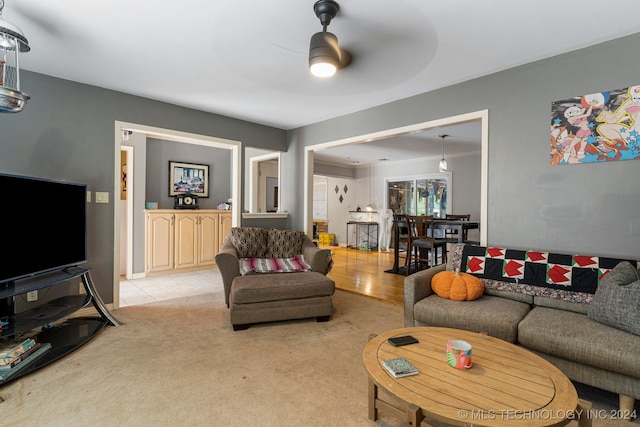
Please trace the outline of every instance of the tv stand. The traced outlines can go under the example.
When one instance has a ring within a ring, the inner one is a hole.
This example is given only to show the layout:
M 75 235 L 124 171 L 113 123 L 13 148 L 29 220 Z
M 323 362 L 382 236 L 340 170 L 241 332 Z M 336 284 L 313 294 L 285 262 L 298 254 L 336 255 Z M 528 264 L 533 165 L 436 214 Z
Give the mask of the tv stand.
M 11 314 L 1 319 L 9 323 L 0 329 L 0 339 L 9 338 L 15 341 L 32 337 L 38 342 L 51 344 L 51 348 L 32 362 L 22 362 L 18 365 L 20 369 L 6 379 L 0 381 L 0 385 L 19 378 L 44 366 L 68 354 L 87 342 L 107 326 L 117 326 L 121 324 L 109 311 L 96 291 L 88 268 L 75 266 L 0 285 L 0 301 L 8 301 L 7 306 L 12 307 L 12 302 L 16 296 L 37 290 L 54 286 L 79 277 L 86 292 L 86 295 L 69 295 L 55 299 L 23 312 Z M 90 304 L 94 306 L 100 316 L 88 317 L 75 317 L 64 319 Z M 23 363 L 29 363 L 24 366 L 20 366 Z

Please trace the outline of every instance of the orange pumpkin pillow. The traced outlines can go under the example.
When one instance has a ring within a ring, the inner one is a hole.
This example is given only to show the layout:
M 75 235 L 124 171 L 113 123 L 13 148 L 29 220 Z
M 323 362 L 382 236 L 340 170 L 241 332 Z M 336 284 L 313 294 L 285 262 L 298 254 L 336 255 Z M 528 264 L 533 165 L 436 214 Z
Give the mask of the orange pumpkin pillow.
M 484 289 L 482 281 L 478 278 L 470 274 L 462 272 L 458 269 L 455 271 L 445 271 L 437 273 L 432 279 L 431 283 L 433 291 L 439 296 L 443 298 L 459 301 L 468 301 L 478 299 L 483 295 Z

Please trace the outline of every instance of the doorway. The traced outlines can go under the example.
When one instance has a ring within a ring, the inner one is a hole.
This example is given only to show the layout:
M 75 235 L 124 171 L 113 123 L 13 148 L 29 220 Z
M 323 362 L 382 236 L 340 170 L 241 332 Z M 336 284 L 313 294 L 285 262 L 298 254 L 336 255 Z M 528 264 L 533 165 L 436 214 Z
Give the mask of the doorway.
M 249 179 L 250 185 L 245 187 L 245 191 L 250 195 L 249 204 L 249 212 L 254 214 L 259 213 L 272 213 L 278 211 L 280 204 L 280 195 L 278 190 L 280 184 L 281 168 L 280 153 L 270 153 L 251 157 L 249 160 L 250 164 L 249 169 Z
M 352 144 L 364 143 L 393 137 L 436 127 L 447 126 L 474 121 L 481 121 L 481 159 L 480 236 L 481 245 L 487 243 L 487 198 L 488 190 L 487 186 L 488 180 L 488 109 L 469 113 L 387 130 L 313 145 L 305 147 L 304 164 L 304 207 L 303 211 L 304 221 L 304 231 L 308 234 L 312 233 L 313 223 L 312 213 L 313 209 L 313 185 L 314 163 L 314 151 L 318 150 Z
M 113 194 L 120 194 L 122 181 L 121 166 L 121 152 L 123 148 L 128 146 L 122 144 L 123 131 L 144 135 L 145 145 L 147 138 L 153 138 L 176 142 L 226 149 L 231 151 L 231 191 L 233 202 L 237 201 L 238 209 L 232 210 L 232 226 L 240 225 L 241 211 L 241 201 L 240 192 L 241 172 L 240 151 L 242 147 L 242 142 L 238 141 L 154 127 L 133 123 L 116 121 L 114 134 L 115 146 L 114 164 L 115 168 L 114 177 Z M 132 271 L 135 255 L 139 257 L 141 253 L 135 253 L 136 249 L 133 241 L 140 236 L 144 236 L 144 226 L 135 228 L 132 224 L 144 224 L 145 191 L 136 191 L 135 187 L 144 186 L 145 167 L 139 168 L 133 166 L 137 164 L 144 164 L 143 159 L 137 159 L 132 148 L 132 156 L 127 162 L 127 197 L 132 207 L 122 214 L 120 203 L 114 203 L 114 212 L 113 295 L 113 308 L 118 309 L 120 297 L 120 268 L 121 262 L 120 255 L 122 248 L 125 244 L 121 239 L 126 238 L 127 256 L 132 258 Z M 121 237 L 121 225 L 124 221 L 132 231 L 126 233 L 126 237 Z M 144 278 L 144 273 L 134 273 L 129 270 L 124 274 L 136 278 Z M 138 175 L 140 179 L 136 180 L 134 175 Z

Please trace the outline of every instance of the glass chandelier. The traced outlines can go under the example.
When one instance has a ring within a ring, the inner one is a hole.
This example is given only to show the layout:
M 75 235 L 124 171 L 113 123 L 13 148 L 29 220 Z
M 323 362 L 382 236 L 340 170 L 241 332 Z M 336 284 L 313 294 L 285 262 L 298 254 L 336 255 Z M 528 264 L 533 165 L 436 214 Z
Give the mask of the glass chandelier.
M 28 42 L 20 29 L 2 18 L 2 11 L 4 7 L 4 0 L 0 0 L 0 112 L 8 112 L 13 113 L 22 111 L 27 101 L 30 97 L 25 93 L 20 91 L 19 60 L 19 53 L 31 51 Z

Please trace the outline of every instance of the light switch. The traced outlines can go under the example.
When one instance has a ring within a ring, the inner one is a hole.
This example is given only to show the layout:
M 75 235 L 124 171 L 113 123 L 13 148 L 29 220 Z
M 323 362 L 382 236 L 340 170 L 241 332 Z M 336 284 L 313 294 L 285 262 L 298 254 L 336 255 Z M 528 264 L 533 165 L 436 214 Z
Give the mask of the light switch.
M 87 191 L 86 197 L 86 201 L 87 203 L 91 203 L 91 199 L 92 199 L 91 195 L 91 191 Z
M 96 192 L 95 197 L 96 203 L 109 203 L 109 193 L 107 192 Z

